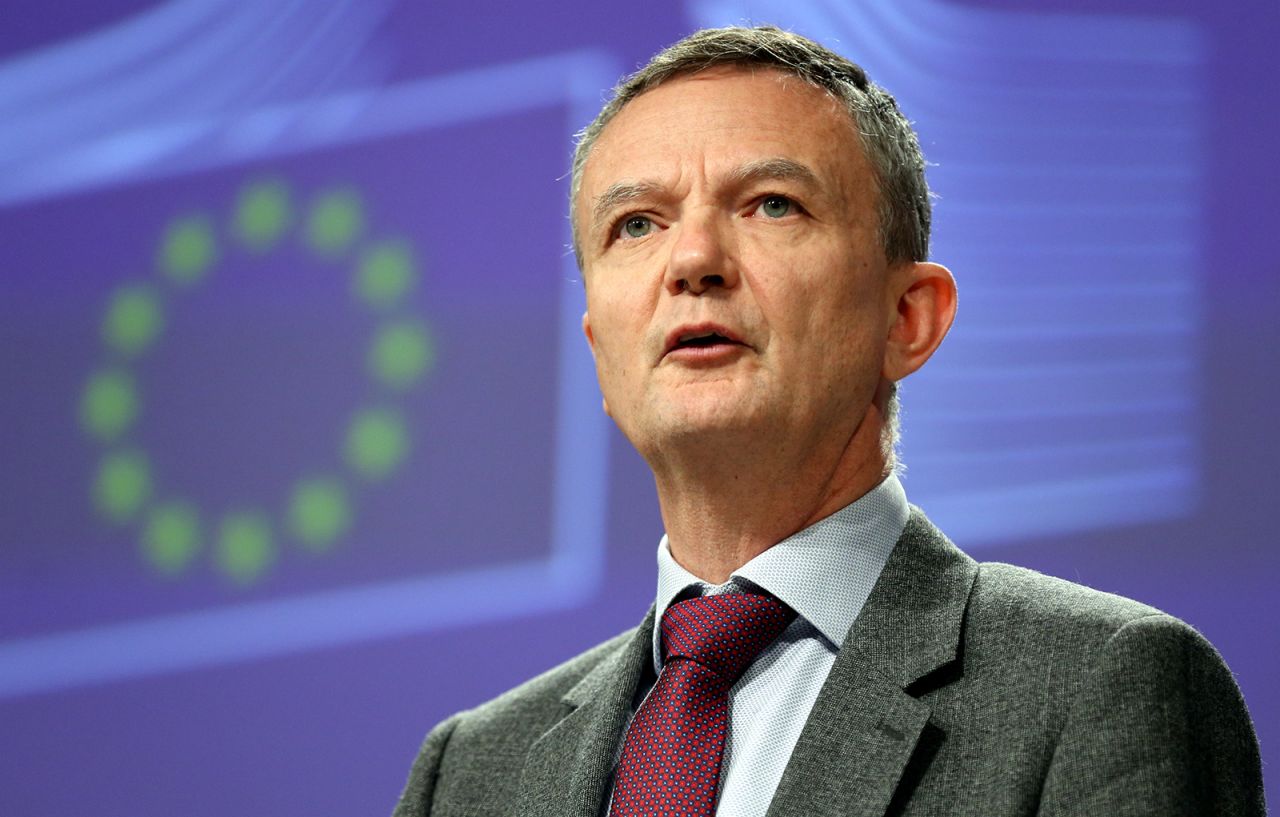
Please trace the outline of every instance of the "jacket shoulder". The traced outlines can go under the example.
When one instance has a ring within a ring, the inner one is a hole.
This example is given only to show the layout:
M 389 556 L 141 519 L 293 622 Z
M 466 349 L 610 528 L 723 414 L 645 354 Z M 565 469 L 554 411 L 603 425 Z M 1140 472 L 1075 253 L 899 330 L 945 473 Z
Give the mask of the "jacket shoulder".
M 506 806 L 516 800 L 519 776 L 531 745 L 571 710 L 564 697 L 606 662 L 624 650 L 639 628 L 633 628 L 576 656 L 497 697 L 474 708 L 456 714 L 436 726 L 427 737 L 415 761 L 395 813 L 396 817 L 422 817 L 429 814 L 506 814 Z
M 464 713 L 462 724 L 468 731 L 487 728 L 495 723 L 501 723 L 511 718 L 521 719 L 551 709 L 559 712 L 563 706 L 561 699 L 604 661 L 623 649 L 640 628 L 633 627 L 585 651 L 496 697 Z
M 1118 634 L 1135 626 L 1138 632 L 1152 632 L 1138 623 L 1157 620 L 1193 635 L 1192 627 L 1144 603 L 1016 566 L 999 563 L 980 563 L 966 609 L 962 649 L 966 671 L 971 677 L 985 679 L 991 689 L 1007 700 L 1019 700 L 1038 711 L 1063 715 L 1070 701 L 1089 680 L 1093 668 Z
M 1069 641 L 1082 646 L 1098 646 L 1127 624 L 1137 619 L 1164 614 L 1159 609 L 1131 599 L 1037 572 L 1027 568 L 996 562 L 981 562 L 970 598 L 970 616 L 986 625 L 1002 621 L 1005 627 L 993 626 L 995 630 L 1005 629 L 1022 633 L 1035 633 L 1044 641 Z
M 942 738 L 915 791 L 923 812 L 967 797 L 990 806 L 982 813 L 1263 815 L 1259 753 L 1249 715 L 1228 667 L 1212 646 L 1190 625 L 1147 604 L 1002 563 L 978 563 L 966 606 L 957 660 L 914 688 L 930 709 L 929 719 Z

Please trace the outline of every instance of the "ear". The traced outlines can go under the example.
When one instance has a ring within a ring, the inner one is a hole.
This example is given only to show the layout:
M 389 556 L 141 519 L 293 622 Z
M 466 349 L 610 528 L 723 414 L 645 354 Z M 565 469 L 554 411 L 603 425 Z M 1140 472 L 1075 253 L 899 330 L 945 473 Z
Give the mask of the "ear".
M 582 329 L 585 337 L 588 343 L 593 356 L 595 355 L 595 344 L 593 332 L 591 328 L 589 312 L 584 311 L 582 318 Z
M 951 272 L 944 266 L 926 261 L 900 265 L 890 272 L 891 294 L 896 296 L 893 315 L 891 315 L 882 376 L 889 381 L 900 380 L 921 368 L 939 346 L 952 325 L 957 307 L 957 288 Z
M 596 354 L 594 335 L 590 323 L 589 312 L 584 312 L 582 319 L 582 328 L 592 354 L 594 359 Z M 602 397 L 602 407 L 605 414 L 611 417 L 607 401 L 608 400 Z

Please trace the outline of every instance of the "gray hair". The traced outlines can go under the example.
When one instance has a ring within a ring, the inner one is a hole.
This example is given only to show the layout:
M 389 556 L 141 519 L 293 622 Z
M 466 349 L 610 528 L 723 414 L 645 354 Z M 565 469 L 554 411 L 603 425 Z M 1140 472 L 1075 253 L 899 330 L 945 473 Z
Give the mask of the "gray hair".
M 888 263 L 928 259 L 931 218 L 931 200 L 925 176 L 925 163 L 916 134 L 892 95 L 871 81 L 859 65 L 807 38 L 769 25 L 751 28 L 735 27 L 699 30 L 655 55 L 645 66 L 616 85 L 611 98 L 593 121 L 577 135 L 570 184 L 570 212 L 574 252 L 580 269 L 583 264 L 578 226 L 572 212 L 580 191 L 582 173 L 593 146 L 609 122 L 632 100 L 666 81 L 717 66 L 768 67 L 790 73 L 831 94 L 848 111 L 860 136 L 861 146 L 871 166 L 878 195 L 878 235 Z M 899 469 L 896 453 L 900 432 L 898 383 L 890 384 L 881 443 L 887 465 Z
M 577 135 L 571 175 L 570 208 L 574 252 L 580 268 L 583 261 L 573 206 L 579 194 L 583 169 L 597 139 L 612 119 L 632 100 L 668 80 L 718 66 L 767 66 L 795 75 L 830 94 L 846 108 L 857 128 L 865 154 L 873 169 L 879 201 L 879 238 L 889 263 L 928 260 L 931 205 L 925 174 L 925 163 L 916 134 L 890 94 L 871 81 L 860 66 L 805 37 L 769 25 L 754 28 L 732 27 L 697 31 L 657 54 L 642 69 L 620 81 L 612 97 L 592 122 Z

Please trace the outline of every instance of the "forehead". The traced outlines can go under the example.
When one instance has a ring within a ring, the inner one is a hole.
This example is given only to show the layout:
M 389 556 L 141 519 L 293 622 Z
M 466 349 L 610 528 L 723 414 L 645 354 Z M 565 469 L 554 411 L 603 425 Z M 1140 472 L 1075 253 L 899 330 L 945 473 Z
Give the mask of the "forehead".
M 719 67 L 671 79 L 630 101 L 603 130 L 585 163 L 577 208 L 589 210 L 593 196 L 620 180 L 648 180 L 664 183 L 691 182 L 696 175 L 710 178 L 746 163 L 768 157 L 784 157 L 804 163 L 823 178 L 855 195 L 870 182 L 870 171 L 852 117 L 835 97 L 794 75 L 771 67 Z

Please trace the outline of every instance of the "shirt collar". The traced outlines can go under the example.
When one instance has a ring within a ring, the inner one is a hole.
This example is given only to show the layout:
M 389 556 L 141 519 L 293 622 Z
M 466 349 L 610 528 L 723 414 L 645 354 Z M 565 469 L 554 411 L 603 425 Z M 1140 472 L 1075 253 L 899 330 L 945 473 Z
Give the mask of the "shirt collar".
M 660 622 L 665 611 L 683 592 L 693 587 L 692 595 L 711 595 L 742 590 L 745 585 L 756 585 L 783 601 L 820 633 L 833 651 L 838 651 L 872 589 L 910 515 L 906 495 L 896 475 L 890 474 L 877 487 L 845 507 L 769 548 L 732 573 L 729 581 L 719 586 L 704 581 L 680 566 L 671 555 L 667 538 L 664 534 L 658 546 L 658 584 L 653 645 L 655 671 L 662 669 Z

